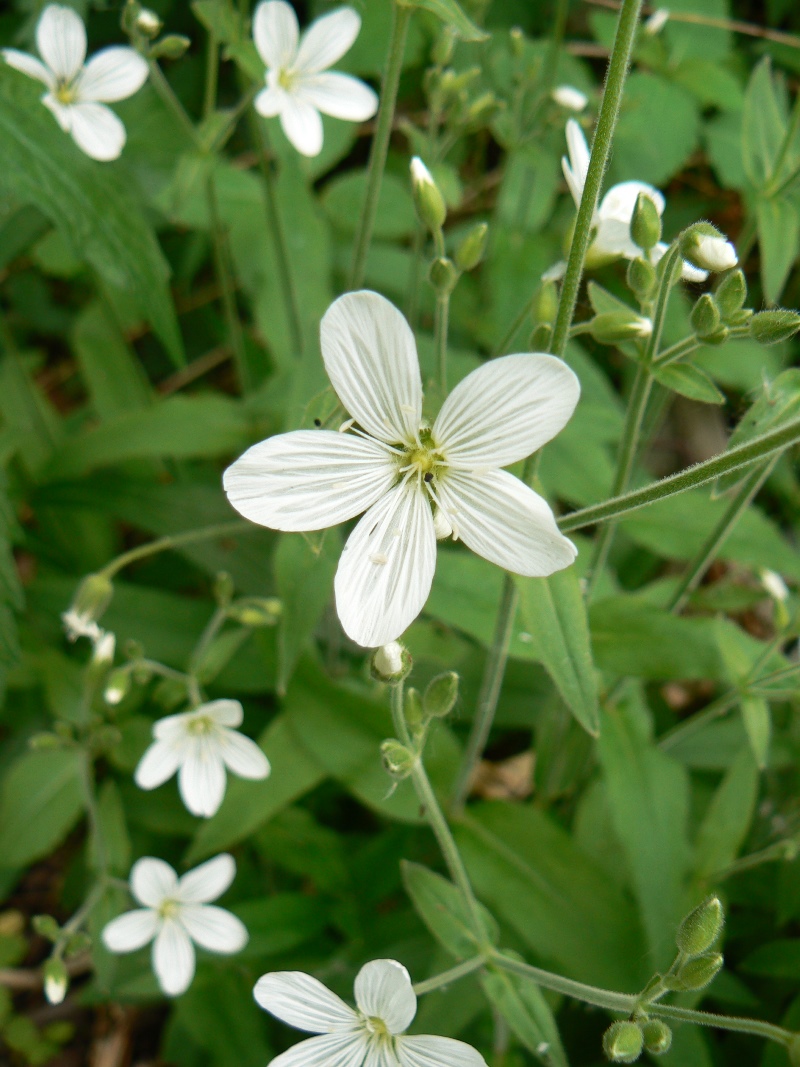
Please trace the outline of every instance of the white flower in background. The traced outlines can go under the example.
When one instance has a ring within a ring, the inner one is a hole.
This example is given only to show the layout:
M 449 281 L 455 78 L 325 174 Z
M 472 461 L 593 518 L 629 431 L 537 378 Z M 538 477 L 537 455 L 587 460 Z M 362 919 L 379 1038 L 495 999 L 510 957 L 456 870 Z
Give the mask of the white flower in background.
M 596 266 L 619 258 L 634 259 L 643 256 L 642 250 L 633 242 L 630 233 L 630 224 L 639 194 L 644 192 L 653 202 L 660 216 L 664 213 L 665 201 L 660 191 L 647 183 L 631 180 L 612 186 L 606 193 L 598 206 L 594 221 L 596 232 L 587 256 L 587 265 Z M 589 148 L 581 126 L 573 119 L 569 119 L 566 128 L 568 157 L 562 157 L 562 170 L 576 206 L 579 207 L 588 171 L 590 156 Z M 684 261 L 681 275 L 685 280 L 698 282 L 707 279 L 707 273 Z M 660 241 L 651 251 L 651 262 L 656 265 L 669 247 Z
M 68 640 L 73 642 L 82 637 L 88 638 L 96 645 L 101 641 L 105 633 L 90 614 L 77 611 L 73 607 L 62 613 L 61 618 Z
M 114 633 L 107 631 L 100 631 L 100 637 L 95 641 L 92 658 L 92 662 L 97 665 L 107 666 L 113 663 L 115 654 L 116 644 L 116 639 Z
M 221 805 L 226 787 L 226 767 L 237 776 L 254 780 L 267 778 L 271 766 L 257 743 L 235 730 L 243 721 L 243 706 L 236 700 L 223 699 L 206 703 L 191 711 L 165 717 L 155 723 L 152 730 L 155 740 L 145 752 L 136 769 L 135 780 L 140 788 L 148 790 L 158 787 L 178 772 L 179 791 L 188 810 L 198 816 L 212 817 Z
M 188 988 L 195 973 L 195 955 L 193 942 L 209 951 L 221 954 L 233 954 L 241 950 L 248 941 L 248 933 L 242 922 L 227 910 L 208 904 L 229 889 L 235 875 L 235 862 L 230 855 L 222 853 L 179 878 L 173 868 L 162 860 L 148 856 L 138 860 L 131 869 L 130 886 L 132 894 L 143 907 L 123 914 L 106 925 L 101 935 L 105 946 L 114 953 L 133 952 L 153 941 L 152 964 L 161 989 L 169 996 L 178 996 Z
M 565 362 L 545 354 L 516 354 L 493 359 L 471 373 L 451 391 L 431 428 L 422 422 L 422 384 L 413 333 L 401 313 L 380 294 L 364 291 L 343 295 L 330 306 L 321 323 L 321 349 L 326 371 L 344 408 L 357 422 L 350 432 L 303 430 L 277 435 L 252 447 L 224 473 L 224 488 L 233 506 L 249 520 L 281 531 L 313 531 L 332 526 L 366 512 L 347 540 L 335 577 L 336 606 L 344 631 L 361 646 L 376 647 L 397 640 L 422 609 L 431 587 L 436 563 L 437 514 L 444 516 L 437 526 L 491 562 L 518 574 L 544 577 L 571 564 L 577 552 L 559 531 L 549 505 L 524 483 L 501 469 L 535 452 L 563 428 L 575 408 L 581 387 Z
M 361 1067 L 362 1063 L 374 1067 L 486 1067 L 481 1054 L 466 1043 L 441 1036 L 409 1036 L 404 1033 L 416 1014 L 417 1001 L 407 969 L 395 960 L 380 959 L 365 964 L 355 978 L 354 991 L 357 1010 L 353 1009 L 318 980 L 302 972 L 273 972 L 260 977 L 253 994 L 259 1005 L 282 1021 L 298 1029 L 318 1035 L 302 1041 L 273 1060 L 270 1067 Z
M 785 602 L 789 596 L 789 590 L 781 575 L 774 571 L 765 568 L 760 570 L 760 575 L 762 586 L 772 599 L 779 602 Z
M 378 98 L 375 92 L 363 82 L 349 75 L 327 69 L 344 55 L 354 43 L 361 26 L 360 16 L 351 8 L 343 7 L 318 18 L 300 38 L 297 18 L 291 5 L 283 0 L 262 0 L 254 14 L 253 31 L 256 48 L 266 67 L 266 86 L 255 99 L 255 108 L 265 117 L 279 116 L 284 133 L 298 152 L 309 157 L 318 155 L 323 145 L 323 129 L 320 112 L 340 119 L 361 122 L 371 118 L 377 110 Z
M 45 84 L 48 90 L 41 100 L 52 112 L 64 131 L 69 133 L 81 150 L 93 159 L 104 161 L 117 159 L 126 141 L 125 126 L 106 104 L 127 98 L 139 90 L 147 78 L 148 66 L 144 58 L 128 46 L 114 46 L 102 49 L 84 65 L 87 42 L 84 24 L 73 8 L 52 4 L 44 9 L 36 27 L 36 43 L 41 59 L 13 49 L 3 49 L 2 54 L 8 64 Z
M 659 8 L 650 16 L 645 21 L 643 27 L 645 33 L 651 36 L 657 35 L 665 26 L 670 16 L 670 11 L 666 8 Z
M 561 85 L 552 90 L 551 96 L 555 103 L 568 110 L 579 112 L 584 110 L 588 103 L 588 96 L 573 86 L 567 85 Z

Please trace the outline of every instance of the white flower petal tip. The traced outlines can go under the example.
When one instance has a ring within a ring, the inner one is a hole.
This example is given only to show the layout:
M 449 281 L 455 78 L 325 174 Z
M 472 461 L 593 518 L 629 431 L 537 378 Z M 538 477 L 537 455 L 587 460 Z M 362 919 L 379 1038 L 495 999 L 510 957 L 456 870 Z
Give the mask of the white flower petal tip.
M 313 1033 L 328 1033 L 344 1027 L 352 1028 L 358 1019 L 357 1013 L 318 980 L 302 972 L 273 972 L 260 977 L 254 989 L 254 997 L 260 1006 L 282 1021 L 298 1029 Z
M 406 1030 L 416 1014 L 416 998 L 408 971 L 400 962 L 389 959 L 379 959 L 365 964 L 356 976 L 354 990 L 356 1002 L 364 1016 L 380 1018 L 392 1034 L 399 1034 Z
M 584 110 L 588 103 L 588 96 L 573 86 L 567 85 L 561 85 L 552 90 L 551 96 L 554 102 L 560 106 L 568 110 L 579 112 Z
M 701 234 L 696 236 L 689 251 L 692 263 L 700 269 L 715 272 L 721 272 L 732 268 L 738 264 L 738 258 L 734 245 L 722 237 Z

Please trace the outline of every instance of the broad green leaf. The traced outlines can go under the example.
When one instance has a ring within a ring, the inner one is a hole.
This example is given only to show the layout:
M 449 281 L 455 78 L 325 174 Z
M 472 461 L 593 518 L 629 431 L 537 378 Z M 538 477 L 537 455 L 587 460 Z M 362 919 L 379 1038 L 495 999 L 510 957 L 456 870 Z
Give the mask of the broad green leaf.
M 791 368 L 784 371 L 772 380 L 765 380 L 756 400 L 740 420 L 730 437 L 728 447 L 737 447 L 800 416 L 800 369 Z M 721 494 L 740 482 L 744 476 L 739 472 L 734 472 L 716 482 L 716 493 Z
M 751 751 L 759 769 L 764 770 L 768 764 L 770 744 L 772 732 L 772 719 L 769 705 L 765 699 L 755 696 L 743 696 L 741 702 L 741 713 Z
M 403 6 L 418 8 L 428 11 L 435 15 L 460 38 L 465 41 L 479 42 L 487 40 L 489 35 L 468 18 L 456 0 L 402 0 Z
M 236 42 L 241 35 L 240 21 L 234 8 L 221 0 L 192 0 L 191 7 L 193 13 L 206 29 L 214 33 L 218 42 L 225 44 Z
M 534 655 L 545 667 L 574 716 L 590 734 L 597 736 L 600 727 L 596 673 L 594 668 L 586 607 L 575 568 L 571 567 L 544 578 L 514 578 L 520 593 L 520 610 L 527 631 L 531 636 Z
M 624 98 L 615 135 L 610 182 L 636 178 L 657 185 L 662 185 L 683 166 L 695 149 L 700 131 L 700 114 L 696 101 L 688 91 L 658 75 L 636 71 L 628 77 Z
M 79 819 L 83 810 L 84 798 L 81 776 L 81 761 L 84 757 L 77 750 L 48 750 L 28 752 L 17 759 L 7 771 L 0 786 L 0 861 L 3 867 L 23 867 L 48 854 L 63 840 Z
M 405 888 L 423 922 L 442 945 L 458 959 L 465 959 L 478 955 L 479 949 L 468 908 L 455 885 L 442 876 L 419 864 L 401 860 L 401 872 Z M 489 942 L 496 945 L 499 938 L 499 929 L 492 915 L 483 905 L 479 905 L 485 935 Z
M 769 942 L 758 947 L 741 961 L 740 966 L 744 971 L 776 979 L 782 979 L 796 982 L 800 977 L 800 939 L 788 939 L 788 938 Z
M 122 877 L 127 876 L 131 863 L 131 843 L 126 824 L 124 808 L 120 794 L 113 780 L 109 779 L 103 783 L 98 795 L 98 835 L 93 825 L 90 837 L 90 864 L 97 871 L 102 871 Z
M 386 173 L 383 177 L 380 190 L 374 236 L 379 239 L 397 239 L 412 236 L 416 227 L 416 215 L 410 189 L 410 180 L 403 180 L 391 173 Z M 349 170 L 344 174 L 335 177 L 325 185 L 321 203 L 334 228 L 348 235 L 355 235 L 363 210 L 367 175 L 366 171 Z
M 141 366 L 122 335 L 108 308 L 98 301 L 89 304 L 76 319 L 72 335 L 72 347 L 80 365 L 82 374 L 89 390 L 95 412 L 103 421 L 130 411 L 146 407 L 151 403 L 151 389 Z
M 588 296 L 592 307 L 596 314 L 609 314 L 624 313 L 629 321 L 637 317 L 635 309 L 629 304 L 615 296 L 594 281 L 589 281 L 587 287 Z
M 756 203 L 756 213 L 761 261 L 761 277 L 765 298 L 769 304 L 775 304 L 779 299 L 796 258 L 800 244 L 800 219 L 795 203 L 786 196 L 778 196 L 768 199 L 759 196 Z
M 653 374 L 657 381 L 665 387 L 690 399 L 704 403 L 721 404 L 725 403 L 725 396 L 716 386 L 707 374 L 695 366 L 685 363 L 677 363 L 654 369 Z
M 742 136 L 742 153 L 745 170 L 750 181 L 758 189 L 763 188 L 772 176 L 776 159 L 785 135 L 786 119 L 773 85 L 771 62 L 767 55 L 754 69 L 750 77 L 745 96 Z
M 523 977 L 505 971 L 493 970 L 481 976 L 481 985 L 490 1002 L 506 1021 L 519 1041 L 547 1067 L 569 1067 L 553 1013 L 538 986 Z
M 694 847 L 693 869 L 696 880 L 706 885 L 712 882 L 714 875 L 728 866 L 736 859 L 747 835 L 755 810 L 758 793 L 759 775 L 751 752 L 746 748 L 742 748 L 725 775 L 713 796 L 698 829 Z
M 327 905 L 318 897 L 303 893 L 285 892 L 247 901 L 231 909 L 245 924 L 250 935 L 248 943 L 239 955 L 240 959 L 250 959 L 282 954 L 292 950 L 321 934 L 329 921 Z
M 703 106 L 717 108 L 724 112 L 741 113 L 744 101 L 744 94 L 739 80 L 734 74 L 719 63 L 707 58 L 692 57 L 684 60 L 670 72 L 673 79 L 696 96 Z M 708 35 L 702 34 L 707 41 Z

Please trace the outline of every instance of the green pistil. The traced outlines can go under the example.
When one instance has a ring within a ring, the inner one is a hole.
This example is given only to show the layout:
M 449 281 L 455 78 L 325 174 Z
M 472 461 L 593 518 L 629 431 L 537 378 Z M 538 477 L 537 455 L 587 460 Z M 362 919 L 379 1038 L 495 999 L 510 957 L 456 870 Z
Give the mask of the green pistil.
M 211 718 L 207 716 L 202 716 L 190 721 L 187 724 L 187 730 L 190 734 L 201 735 L 206 735 L 212 732 L 214 724 Z

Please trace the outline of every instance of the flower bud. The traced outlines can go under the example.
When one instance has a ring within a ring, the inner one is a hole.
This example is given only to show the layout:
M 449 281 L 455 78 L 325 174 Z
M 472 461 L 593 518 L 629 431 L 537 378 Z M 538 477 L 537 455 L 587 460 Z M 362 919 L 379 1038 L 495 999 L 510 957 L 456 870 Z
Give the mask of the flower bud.
M 529 351 L 547 353 L 549 350 L 552 334 L 552 326 L 548 323 L 539 323 L 531 333 L 529 341 Z
M 112 632 L 104 631 L 95 643 L 92 656 L 92 663 L 97 666 L 104 667 L 111 665 L 114 660 L 116 641 L 115 635 Z
M 544 323 L 552 325 L 555 321 L 558 312 L 559 298 L 558 288 L 555 282 L 549 279 L 542 281 L 534 294 L 531 307 L 533 323 L 537 325 Z
M 45 914 L 40 914 L 32 917 L 31 924 L 34 931 L 40 936 L 54 943 L 58 940 L 61 935 L 61 929 L 58 923 L 52 916 Z
M 450 295 L 458 280 L 458 273 L 452 261 L 445 257 L 438 257 L 432 261 L 429 271 L 429 281 L 436 292 L 441 295 Z
M 672 1032 L 669 1026 L 659 1019 L 649 1019 L 642 1023 L 642 1030 L 645 1048 L 651 1055 L 662 1055 L 668 1051 L 672 1042 Z
M 459 243 L 454 254 L 455 265 L 460 272 L 470 271 L 479 265 L 484 257 L 488 234 L 488 223 L 480 222 L 473 227 Z
M 730 317 L 740 311 L 747 297 L 747 284 L 743 272 L 739 268 L 725 275 L 716 288 L 714 298 L 723 319 L 727 321 Z
M 67 970 L 62 960 L 54 955 L 45 964 L 43 970 L 45 997 L 50 1004 L 57 1005 L 63 1001 L 69 985 L 69 979 Z
M 723 956 L 719 953 L 709 953 L 689 960 L 681 967 L 674 979 L 669 980 L 670 988 L 682 991 L 698 991 L 709 985 L 720 971 L 724 962 Z
M 157 59 L 163 58 L 173 60 L 181 58 L 191 45 L 191 40 L 187 37 L 182 35 L 172 34 L 163 38 L 152 46 L 150 53 L 151 57 Z
M 396 739 L 387 739 L 381 745 L 381 756 L 384 767 L 388 774 L 397 781 L 405 779 L 411 774 L 416 761 L 416 756 L 409 749 Z
M 397 641 L 393 641 L 376 649 L 372 657 L 371 666 L 373 677 L 378 681 L 396 683 L 400 681 L 410 673 L 412 666 L 412 660 L 409 652 Z
M 578 112 L 583 111 L 588 103 L 588 97 L 582 92 L 573 86 L 567 85 L 561 85 L 552 90 L 551 95 L 553 101 L 562 107 L 568 110 Z
M 125 668 L 121 668 L 112 671 L 107 680 L 103 695 L 105 702 L 110 705 L 114 706 L 118 704 L 123 700 L 130 690 L 131 684 L 131 673 L 129 669 Z
M 440 231 L 446 218 L 447 211 L 444 199 L 430 172 L 420 158 L 416 156 L 411 161 L 410 167 L 412 187 L 412 192 L 418 217 L 425 227 L 432 232 Z
M 413 730 L 423 725 L 424 717 L 422 699 L 418 690 L 410 686 L 406 691 L 404 697 L 404 712 L 406 723 Z
M 640 192 L 637 197 L 630 225 L 630 234 L 632 239 L 637 246 L 648 252 L 660 241 L 662 229 L 661 218 L 655 203 L 652 198 L 645 193 Z
M 630 260 L 627 271 L 627 282 L 629 287 L 640 300 L 647 300 L 654 291 L 656 284 L 656 270 L 650 262 L 640 257 Z
M 738 260 L 735 248 L 717 229 L 706 223 L 699 223 L 687 229 L 681 238 L 681 246 L 683 257 L 695 266 L 705 270 L 717 272 L 727 270 L 737 265 Z
M 486 92 L 471 102 L 467 110 L 466 121 L 473 124 L 484 121 L 488 121 L 489 117 L 500 107 L 500 103 L 494 93 L 490 92 Z
M 782 577 L 776 572 L 765 568 L 760 571 L 760 577 L 762 585 L 771 598 L 778 602 L 785 602 L 789 596 L 789 591 L 787 586 Z
M 156 13 L 149 9 L 142 8 L 139 12 L 135 19 L 135 29 L 145 37 L 152 40 L 157 37 L 163 27 L 163 22 Z
M 724 912 L 722 904 L 718 897 L 712 895 L 696 907 L 683 919 L 676 935 L 676 943 L 680 952 L 689 957 L 699 956 L 707 951 L 718 938 L 724 923 Z
M 591 335 L 602 344 L 614 344 L 627 341 L 642 339 L 648 337 L 652 331 L 652 323 L 650 319 L 638 316 L 633 312 L 614 311 L 603 312 L 593 318 L 589 323 Z
M 425 691 L 423 698 L 423 710 L 426 717 L 431 718 L 446 717 L 452 710 L 458 697 L 459 677 L 456 672 L 445 672 L 432 679 Z
M 633 1063 L 638 1059 L 642 1052 L 644 1041 L 642 1031 L 637 1023 L 630 1021 L 619 1021 L 612 1024 L 605 1032 L 603 1036 L 603 1048 L 606 1055 L 612 1062 L 625 1063 Z
M 693 307 L 690 318 L 692 327 L 696 335 L 702 339 L 712 335 L 718 330 L 721 320 L 720 312 L 712 296 L 706 293 L 699 298 Z
M 750 334 L 759 344 L 766 345 L 776 344 L 789 339 L 800 329 L 800 314 L 786 309 L 778 309 L 756 313 L 750 319 Z
M 105 574 L 100 573 L 87 575 L 79 586 L 69 610 L 61 616 L 70 641 L 80 636 L 86 636 L 97 642 L 103 633 L 97 625 L 97 621 L 105 611 L 113 596 L 113 584 Z
M 227 610 L 228 617 L 244 626 L 254 628 L 273 626 L 278 622 L 283 610 L 283 603 L 277 598 L 247 597 L 230 604 Z
M 655 36 L 661 31 L 668 21 L 670 13 L 667 8 L 658 8 L 644 23 L 643 30 L 649 36 Z

